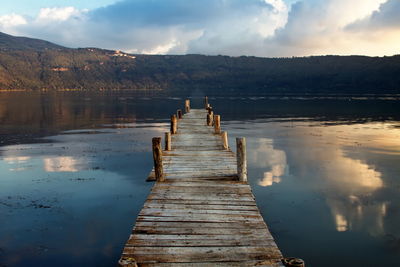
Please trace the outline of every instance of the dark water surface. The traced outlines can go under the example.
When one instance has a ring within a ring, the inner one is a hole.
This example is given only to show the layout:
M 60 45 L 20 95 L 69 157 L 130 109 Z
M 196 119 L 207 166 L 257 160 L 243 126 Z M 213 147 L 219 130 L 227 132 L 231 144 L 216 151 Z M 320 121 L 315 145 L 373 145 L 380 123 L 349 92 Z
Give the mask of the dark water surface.
M 168 128 L 168 116 L 183 106 L 183 99 L 138 97 L 124 93 L 100 94 L 66 93 L 52 94 L 0 93 L 0 266 L 114 266 L 152 184 L 144 181 L 152 167 L 151 138 L 162 135 Z M 396 96 L 376 99 L 363 98 L 209 98 L 217 113 L 222 114 L 222 127 L 228 131 L 233 146 L 233 137 L 246 136 L 248 141 L 249 179 L 261 211 L 283 254 L 303 258 L 309 266 L 399 266 L 400 253 L 400 101 Z M 194 105 L 201 106 L 201 99 L 193 98 Z

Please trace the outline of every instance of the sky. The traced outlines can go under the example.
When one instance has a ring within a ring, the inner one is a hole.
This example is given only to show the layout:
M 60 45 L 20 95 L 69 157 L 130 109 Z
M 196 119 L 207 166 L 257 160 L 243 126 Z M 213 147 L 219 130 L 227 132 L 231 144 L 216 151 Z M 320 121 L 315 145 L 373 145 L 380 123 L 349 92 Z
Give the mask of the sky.
M 400 0 L 84 0 L 0 0 L 0 31 L 8 34 L 43 39 L 69 47 L 95 47 L 125 51 L 131 53 L 156 54 L 190 54 L 194 53 L 212 55 L 279 57 L 322 55 L 351 55 L 388 56 L 400 53 Z

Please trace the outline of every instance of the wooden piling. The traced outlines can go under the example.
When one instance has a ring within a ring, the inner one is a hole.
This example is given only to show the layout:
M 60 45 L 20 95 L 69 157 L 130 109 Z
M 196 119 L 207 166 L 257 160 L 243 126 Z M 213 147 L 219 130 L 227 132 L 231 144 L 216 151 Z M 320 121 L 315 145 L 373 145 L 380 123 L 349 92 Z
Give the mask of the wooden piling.
M 214 126 L 215 134 L 221 134 L 220 119 L 220 115 L 214 115 L 213 122 L 214 120 Z
M 206 109 L 207 109 L 209 104 L 208 103 L 208 96 L 205 96 L 204 100 L 205 108 Z
M 177 111 L 177 117 L 178 119 L 182 119 L 182 111 L 183 110 L 179 109 Z
M 213 126 L 213 114 L 208 114 L 207 112 L 207 126 Z
M 223 140 L 223 146 L 225 150 L 228 150 L 229 148 L 228 139 L 228 135 L 226 131 L 223 131 L 221 135 Z
M 285 267 L 305 267 L 305 263 L 302 259 L 291 257 L 287 258 L 284 258 L 282 261 Z
M 175 114 L 171 116 L 171 125 L 170 130 L 171 134 L 176 134 L 177 130 L 177 117 Z
M 171 133 L 169 132 L 165 132 L 165 150 L 167 151 L 171 151 Z
M 244 138 L 236 138 L 237 154 L 237 170 L 239 181 L 247 181 L 247 165 L 246 146 L 246 139 Z
M 211 104 L 207 109 L 208 110 L 208 114 L 211 114 L 213 111 L 212 106 L 211 108 Z
M 162 160 L 162 156 L 161 141 L 161 137 L 154 137 L 152 140 L 153 157 L 154 163 L 154 168 L 156 180 L 157 181 L 161 182 L 165 180 L 164 178 Z
M 188 113 L 190 112 L 190 100 L 188 99 L 186 100 L 185 101 L 185 112 Z

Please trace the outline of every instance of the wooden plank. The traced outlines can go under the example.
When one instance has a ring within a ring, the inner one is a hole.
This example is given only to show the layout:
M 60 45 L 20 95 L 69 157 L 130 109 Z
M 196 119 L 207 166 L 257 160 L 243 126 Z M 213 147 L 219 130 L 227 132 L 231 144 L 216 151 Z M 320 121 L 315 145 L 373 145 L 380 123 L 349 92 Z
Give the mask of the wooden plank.
M 208 229 L 212 228 L 227 229 L 235 229 L 250 230 L 260 235 L 264 233 L 263 229 L 268 232 L 264 224 L 255 223 L 251 222 L 238 222 L 240 223 L 234 222 L 216 223 L 208 222 L 204 223 L 190 222 L 152 222 L 140 221 L 136 223 L 135 227 L 153 227 L 157 229 L 170 228 L 178 228 L 180 227 L 190 229 L 203 229 L 207 228 Z M 211 234 L 210 232 L 205 234 Z
M 249 246 L 271 246 L 274 244 L 274 240 L 269 241 L 265 239 L 253 239 L 240 238 L 236 239 L 189 239 L 185 240 L 175 239 L 132 239 L 128 240 L 126 246 L 139 247 L 219 247 L 224 246 L 228 247 Z
M 153 208 L 147 207 L 143 209 L 142 210 L 139 214 L 142 215 L 163 216 L 167 216 L 163 214 L 169 214 L 169 215 L 173 214 L 177 215 L 192 214 L 217 214 L 230 215 L 234 214 L 249 215 L 259 216 L 259 214 L 258 210 L 249 211 L 243 210 L 221 210 L 209 209 L 211 210 L 203 209 L 197 209 L 189 208 L 185 206 L 180 206 L 181 207 L 180 209 L 162 208 Z
M 123 256 L 132 256 L 139 262 L 198 262 L 221 261 L 259 260 L 263 259 L 268 260 L 272 258 L 280 258 L 280 253 L 276 247 L 269 246 L 235 247 L 132 247 L 128 246 L 124 248 Z
M 259 214 L 259 211 L 256 206 L 230 206 L 227 208 L 223 207 L 223 205 L 189 205 L 183 204 L 185 205 L 179 204 L 157 204 L 146 204 L 143 209 L 148 213 L 151 211 L 158 212 L 167 211 L 176 212 L 180 212 L 184 211 L 185 213 L 189 212 L 192 213 L 202 213 L 209 214 L 213 213 L 218 214 L 236 214 L 234 213 L 243 214 Z M 213 206 L 219 207 L 214 209 Z
M 198 214 L 192 214 L 194 215 L 178 216 L 138 216 L 136 221 L 166 221 L 189 222 L 213 222 L 217 223 L 228 222 L 257 222 L 261 223 L 263 222 L 262 218 L 256 217 L 250 217 L 249 215 L 235 216 L 231 216 L 223 215 L 225 216 Z
M 221 235 L 215 234 L 193 235 L 180 235 L 168 234 L 170 235 L 164 234 L 137 234 L 131 235 L 129 240 L 133 241 L 138 240 L 194 240 L 238 240 L 242 239 L 253 240 L 264 240 L 268 241 L 273 240 L 272 237 L 265 238 L 256 233 L 257 234 L 245 235 Z
M 181 227 L 175 228 L 171 227 L 165 228 L 156 228 L 152 226 L 141 226 L 134 228 L 133 233 L 136 234 L 163 234 L 180 235 L 184 234 L 189 235 L 202 235 L 206 234 L 225 235 L 246 235 L 257 234 L 262 235 L 266 237 L 270 236 L 270 234 L 265 228 L 265 224 L 264 229 L 260 228 L 256 229 L 232 228 L 185 228 Z M 145 221 L 148 223 L 162 223 L 158 221 L 156 222 L 150 221 Z M 230 224 L 239 224 L 244 222 L 230 222 Z M 227 224 L 227 222 L 219 222 L 219 224 Z M 181 222 L 184 224 L 189 222 Z M 257 223 L 252 222 L 253 225 Z M 201 224 L 205 224 L 203 221 Z M 191 222 L 194 223 L 199 223 L 197 222 Z
M 146 267 L 183 267 L 181 266 L 190 267 L 195 267 L 193 266 L 200 267 L 206 266 L 209 267 L 239 267 L 237 266 L 244 267 L 254 266 L 263 267 L 281 267 L 283 266 L 280 261 L 281 260 L 256 260 L 254 261 L 241 261 L 213 262 L 198 262 L 192 263 L 194 262 L 176 263 L 177 262 L 171 263 L 142 263 L 141 266 Z
M 252 194 L 250 188 L 239 188 L 241 187 L 235 188 L 214 187 L 212 186 L 207 187 L 201 186 L 196 187 L 180 186 L 167 186 L 163 187 L 159 186 L 155 186 L 151 191 L 152 192 L 160 194 L 161 193 L 170 193 L 168 192 L 175 193 L 199 193 L 203 194 L 207 192 L 208 193 L 220 193 L 241 194 Z
M 180 204 L 184 204 L 211 205 L 221 205 L 242 206 L 256 206 L 254 200 L 250 201 L 224 200 L 226 199 L 220 200 L 214 200 L 216 199 L 210 200 L 186 199 L 168 199 L 162 198 L 156 199 L 150 199 L 148 198 L 146 202 L 148 203 L 150 202 L 155 203 Z

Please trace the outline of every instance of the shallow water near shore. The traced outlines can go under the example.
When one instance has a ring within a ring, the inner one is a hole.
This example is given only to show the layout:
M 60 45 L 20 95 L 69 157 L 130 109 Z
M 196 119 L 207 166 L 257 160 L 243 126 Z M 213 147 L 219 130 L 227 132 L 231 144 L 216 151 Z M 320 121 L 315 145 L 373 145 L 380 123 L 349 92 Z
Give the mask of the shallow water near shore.
M 115 92 L 111 93 L 0 93 L 0 266 L 115 266 L 137 216 L 152 185 L 144 181 L 152 168 L 151 137 L 163 135 L 169 128 L 169 116 L 179 108 L 183 108 L 184 97 L 160 98 Z M 308 266 L 396 266 L 400 258 L 400 118 L 400 99 L 388 96 L 380 98 L 347 98 L 251 97 L 208 98 L 222 118 L 222 127 L 228 131 L 232 148 L 236 137 L 247 137 L 249 178 L 259 207 L 283 255 L 303 258 Z M 192 106 L 202 107 L 202 98 L 192 98 Z

